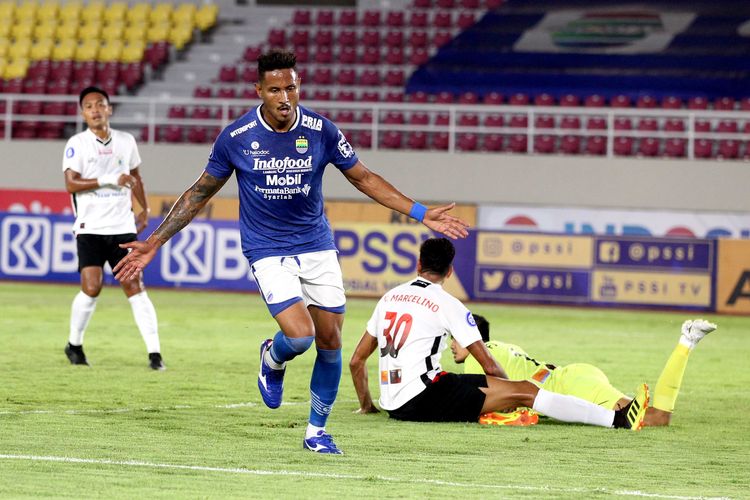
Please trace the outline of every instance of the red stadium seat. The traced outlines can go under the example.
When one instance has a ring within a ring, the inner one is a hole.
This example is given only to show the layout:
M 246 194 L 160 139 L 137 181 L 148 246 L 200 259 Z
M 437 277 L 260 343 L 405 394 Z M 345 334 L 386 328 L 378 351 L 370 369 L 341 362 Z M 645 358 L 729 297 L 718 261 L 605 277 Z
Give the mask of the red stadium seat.
M 220 87 L 217 92 L 216 97 L 224 99 L 232 99 L 237 98 L 236 88 L 232 87 Z
M 362 102 L 380 102 L 380 94 L 376 91 L 364 91 L 359 94 L 359 100 Z
M 509 98 L 508 105 L 523 106 L 530 104 L 530 99 L 528 95 L 523 93 L 515 93 Z
M 586 97 L 584 101 L 584 106 L 589 107 L 604 107 L 606 104 L 605 100 L 602 95 L 593 94 Z
M 268 39 L 267 40 L 269 45 L 273 47 L 283 47 L 286 43 L 286 32 L 282 29 L 278 29 L 274 28 L 269 31 Z
M 657 107 L 657 101 L 653 96 L 649 95 L 642 95 L 638 97 L 636 103 L 636 107 L 639 108 L 648 109 Z
M 430 120 L 429 115 L 424 112 L 415 112 L 410 115 L 408 122 L 412 125 L 428 125 Z
M 190 119 L 198 119 L 205 120 L 214 118 L 212 108 L 205 106 L 195 106 L 190 114 Z
M 606 154 L 606 139 L 601 136 L 591 136 L 587 138 L 585 148 L 585 153 L 591 155 L 597 155 L 597 156 Z
M 714 101 L 714 109 L 724 111 L 734 110 L 735 106 L 735 102 L 734 98 L 730 97 L 722 97 Z
M 419 30 L 415 30 L 410 33 L 408 40 L 408 45 L 413 48 L 417 48 L 418 47 L 422 48 L 426 48 L 428 44 L 428 37 L 427 32 Z
M 432 25 L 439 28 L 451 28 L 453 24 L 452 16 L 449 11 L 436 11 L 432 18 Z
M 381 20 L 380 10 L 368 10 L 363 13 L 361 24 L 369 27 L 379 27 Z
M 382 121 L 383 124 L 405 124 L 405 118 L 402 112 L 398 111 L 387 111 Z
M 241 81 L 245 83 L 254 83 L 258 81 L 258 75 L 257 66 L 245 66 L 242 70 L 240 76 Z
M 391 48 L 401 48 L 404 44 L 404 34 L 403 30 L 389 30 L 385 36 L 385 45 Z
M 370 111 L 362 111 L 358 118 L 358 122 L 361 123 L 372 123 L 373 119 L 372 112 Z
M 459 0 L 459 6 L 465 9 L 479 9 L 480 7 L 480 0 Z
M 313 100 L 324 101 L 329 101 L 332 99 L 332 95 L 330 90 L 324 89 L 316 89 L 313 93 L 312 98 Z
M 320 46 L 332 46 L 334 38 L 333 31 L 329 29 L 319 29 L 313 37 L 315 43 L 320 49 Z
M 193 93 L 193 97 L 198 98 L 211 98 L 212 96 L 212 91 L 210 87 L 204 86 L 198 86 L 194 89 Z
M 382 136 L 381 143 L 381 147 L 388 149 L 400 149 L 402 144 L 402 133 L 394 131 L 386 131 Z
M 527 140 L 527 136 L 524 134 L 514 134 L 509 137 L 507 146 L 507 150 L 514 153 L 528 153 Z
M 449 149 L 450 144 L 450 140 L 449 136 L 447 132 L 439 132 L 432 135 L 432 149 L 445 151 Z
M 555 150 L 555 145 L 556 141 L 554 136 L 546 135 L 542 135 L 534 137 L 534 152 L 542 154 L 552 154 Z
M 422 150 L 427 149 L 428 142 L 428 138 L 425 132 L 418 131 L 416 132 L 409 132 L 407 139 L 407 147 L 410 149 Z
M 390 69 L 385 73 L 384 83 L 389 86 L 403 86 L 405 83 L 405 75 L 402 69 Z
M 632 130 L 632 123 L 630 117 L 616 117 L 614 121 L 614 130 Z
M 405 60 L 404 57 L 404 53 L 402 47 L 389 47 L 386 53 L 385 60 L 386 64 L 393 65 L 403 65 Z
M 548 129 L 555 128 L 555 120 L 553 116 L 549 115 L 542 115 L 536 117 L 535 122 L 535 128 Z
M 447 91 L 441 91 L 434 97 L 434 102 L 440 104 L 451 104 L 454 102 L 454 98 L 453 94 Z
M 356 71 L 352 68 L 342 68 L 337 72 L 336 77 L 336 84 L 342 86 L 348 86 L 355 85 L 357 81 L 357 76 Z
M 581 122 L 579 116 L 563 116 L 560 122 L 560 128 L 565 129 L 581 129 Z
M 422 47 L 411 48 L 409 59 L 408 57 L 409 63 L 410 64 L 417 66 L 423 65 L 428 61 L 430 57 L 429 53 L 426 48 Z
M 743 111 L 750 111 L 750 97 L 744 97 L 740 102 L 740 109 Z
M 708 102 L 706 98 L 702 96 L 693 96 L 688 101 L 688 109 L 701 110 L 708 109 Z
M 247 46 L 243 53 L 243 60 L 247 62 L 251 62 L 253 63 L 257 62 L 257 58 L 261 55 L 263 51 L 262 46 Z
M 474 92 L 468 91 L 460 94 L 458 98 L 458 104 L 468 104 L 472 105 L 474 104 L 478 104 L 480 100 L 479 95 Z
M 168 110 L 167 117 L 171 119 L 183 119 L 187 117 L 187 108 L 182 105 L 172 105 Z
M 580 106 L 580 100 L 577 95 L 569 94 L 565 94 L 560 100 L 559 105 L 563 107 L 575 107 Z
M 319 26 L 332 26 L 334 23 L 334 14 L 332 10 L 322 9 L 317 12 L 315 24 Z
M 711 132 L 712 127 L 710 121 L 701 119 L 697 120 L 695 120 L 694 125 L 694 130 L 697 132 L 702 133 L 706 133 Z
M 428 17 L 426 11 L 412 11 L 409 18 L 409 26 L 413 28 L 424 28 L 428 27 Z
M 406 99 L 410 102 L 417 103 L 425 103 L 429 102 L 429 95 L 426 93 L 422 91 L 418 91 L 416 92 L 408 95 L 408 99 Z
M 685 125 L 683 119 L 673 118 L 667 118 L 664 124 L 664 130 L 670 132 L 681 132 L 685 130 Z
M 291 43 L 296 47 L 302 46 L 306 46 L 309 44 L 310 36 L 310 32 L 306 29 L 297 29 L 292 32 L 291 37 Z
M 353 64 L 357 62 L 358 56 L 356 48 L 352 46 L 345 46 L 340 49 L 338 56 L 338 62 L 342 64 Z M 321 50 L 324 47 L 320 47 Z
M 534 100 L 534 104 L 538 106 L 554 106 L 555 102 L 554 98 L 550 94 L 544 93 L 535 96 Z
M 610 100 L 610 107 L 617 108 L 625 108 L 630 107 L 631 103 L 630 99 L 627 95 L 621 94 L 614 97 Z
M 334 59 L 334 55 L 332 50 L 330 46 L 326 45 L 316 46 L 314 58 L 315 63 L 320 64 L 329 64 L 333 63 Z
M 720 120 L 716 128 L 716 132 L 723 133 L 738 133 L 739 129 L 738 122 L 731 120 Z
M 664 109 L 681 109 L 683 105 L 682 100 L 675 96 L 666 96 L 662 101 L 660 106 Z
M 381 79 L 379 71 L 374 69 L 364 69 L 360 75 L 359 84 L 365 86 L 379 86 L 381 83 Z
M 696 139 L 693 144 L 694 150 L 694 157 L 703 159 L 708 158 L 712 156 L 713 148 L 713 142 L 709 140 L 705 139 Z
M 225 65 L 221 67 L 219 73 L 219 81 L 225 83 L 232 83 L 237 82 L 239 77 L 236 65 Z
M 405 14 L 403 10 L 393 11 L 387 11 L 385 23 L 388 27 L 399 28 L 403 27 L 405 23 Z
M 485 127 L 504 127 L 504 116 L 501 114 L 492 113 L 494 114 L 488 114 L 485 118 L 483 123 Z
M 181 126 L 170 125 L 165 127 L 161 128 L 161 132 L 160 136 L 162 141 L 172 143 L 176 143 L 183 142 L 183 130 Z
M 498 105 L 503 104 L 504 100 L 504 96 L 500 93 L 494 91 L 487 94 L 483 97 L 483 103 L 489 105 Z
M 351 27 L 357 26 L 357 14 L 356 10 L 342 10 L 339 14 L 338 23 L 340 26 L 344 26 Z
M 355 123 L 355 115 L 353 111 L 349 110 L 341 110 L 336 116 L 335 120 L 339 123 Z
M 524 128 L 524 129 L 528 127 L 528 117 L 525 115 L 512 115 L 510 119 L 509 126 L 513 128 Z
M 639 120 L 638 124 L 637 129 L 641 131 L 657 131 L 659 128 L 657 120 L 653 118 L 644 118 Z
M 560 151 L 565 154 L 580 154 L 581 150 L 581 137 L 579 136 L 566 135 L 561 138 L 560 145 Z
M 357 36 L 355 31 L 346 29 L 339 31 L 337 38 L 338 46 L 345 47 L 349 46 L 353 47 L 357 45 Z
M 357 137 L 357 146 L 364 148 L 372 148 L 372 133 L 368 130 L 364 131 L 360 131 Z
M 473 12 L 464 11 L 459 13 L 457 19 L 456 17 L 455 25 L 462 30 L 465 30 L 474 25 L 476 21 L 475 16 Z
M 435 120 L 434 124 L 437 125 L 442 126 L 446 126 L 450 124 L 450 115 L 447 113 L 440 113 L 435 116 Z
M 336 98 L 337 101 L 346 102 L 351 102 L 355 101 L 355 95 L 353 91 L 347 90 L 341 90 L 337 93 Z
M 458 125 L 464 127 L 479 127 L 479 116 L 474 113 L 464 113 L 459 116 L 458 121 Z
M 292 23 L 296 25 L 303 26 L 309 26 L 312 22 L 312 16 L 310 10 L 296 10 L 293 14 L 292 19 Z
M 687 142 L 685 139 L 675 138 L 666 139 L 664 147 L 664 154 L 668 157 L 677 158 L 681 158 L 685 156 L 686 152 L 686 146 Z
M 717 158 L 722 159 L 734 159 L 738 158 L 739 154 L 739 147 L 740 145 L 739 141 L 733 140 L 720 140 L 718 143 Z
M 653 157 L 659 155 L 659 141 L 655 138 L 649 138 L 640 139 L 638 147 L 638 154 L 641 156 Z
M 504 144 L 504 137 L 499 134 L 489 134 L 484 137 L 483 145 L 483 149 L 487 151 L 494 152 L 498 152 L 503 150 Z
M 457 148 L 461 151 L 477 151 L 479 144 L 479 138 L 477 134 L 469 133 L 458 134 L 457 143 Z
M 375 47 L 379 47 L 380 43 L 380 32 L 372 29 L 368 29 L 363 32 L 361 39 L 361 44 L 365 46 Z
M 326 67 L 320 67 L 315 69 L 312 76 L 312 80 L 314 84 L 321 85 L 329 85 L 333 83 L 333 74 L 331 69 Z
M 613 146 L 614 154 L 620 156 L 631 156 L 633 153 L 635 141 L 632 137 L 615 137 Z
M 445 9 L 450 9 L 454 8 L 455 4 L 455 0 L 435 0 L 435 5 L 440 8 Z
M 205 143 L 209 141 L 208 134 L 208 129 L 205 127 L 200 126 L 196 127 L 190 127 L 187 132 L 187 142 L 192 143 Z
M 400 91 L 390 91 L 386 93 L 384 101 L 393 103 L 396 102 L 404 102 L 405 98 L 404 94 Z

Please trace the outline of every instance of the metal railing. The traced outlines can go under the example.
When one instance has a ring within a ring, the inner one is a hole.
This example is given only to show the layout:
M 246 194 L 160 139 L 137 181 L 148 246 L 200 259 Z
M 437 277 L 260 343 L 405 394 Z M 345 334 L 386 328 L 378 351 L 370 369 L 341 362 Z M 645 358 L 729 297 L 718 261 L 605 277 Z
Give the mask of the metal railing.
M 448 135 L 447 153 L 459 152 L 458 140 L 462 134 L 517 136 L 526 136 L 526 153 L 534 154 L 536 139 L 541 136 L 560 137 L 570 135 L 585 139 L 594 136 L 606 139 L 606 157 L 615 157 L 615 138 L 629 137 L 635 140 L 645 138 L 685 140 L 685 159 L 695 159 L 696 141 L 736 141 L 743 146 L 745 157 L 750 156 L 750 112 L 650 108 L 591 108 L 587 107 L 433 104 L 374 102 L 306 101 L 302 104 L 318 112 L 332 117 L 344 132 L 370 132 L 372 149 L 379 149 L 384 135 L 390 132 L 406 134 L 414 132 L 433 134 L 443 133 Z M 113 96 L 111 100 L 115 109 L 111 124 L 116 128 L 127 130 L 148 143 L 156 143 L 159 128 L 173 125 L 183 127 L 207 127 L 213 131 L 225 127 L 241 114 L 258 104 L 259 100 L 179 97 L 143 97 Z M 22 94 L 0 94 L 0 114 L 2 118 L 3 138 L 7 141 L 14 137 L 14 129 L 30 122 L 63 124 L 68 135 L 82 129 L 83 121 L 80 113 L 59 115 L 20 113 L 23 102 L 66 102 L 69 109 L 77 105 L 77 96 Z M 174 106 L 196 107 L 205 106 L 212 110 L 212 119 L 168 118 L 169 109 Z M 501 115 L 506 123 L 514 116 L 526 117 L 526 126 L 490 126 L 482 124 L 487 115 Z M 369 113 L 373 121 L 340 122 L 335 117 L 342 111 L 350 111 L 358 114 Z M 661 123 L 657 130 L 638 130 L 638 120 L 651 118 Z M 418 125 L 408 123 L 409 116 L 414 113 L 428 114 L 430 124 Z M 581 128 L 563 128 L 558 124 L 563 117 L 579 117 Z M 716 132 L 717 126 L 721 121 L 737 123 L 738 132 Z M 586 120 L 593 117 L 605 119 L 606 127 L 601 129 L 586 128 Z M 663 123 L 669 119 L 681 120 L 685 130 L 665 130 Z M 556 124 L 551 128 L 536 127 L 536 118 L 549 115 Z M 461 115 L 479 116 L 479 125 L 461 125 Z M 404 116 L 404 123 L 389 123 L 386 116 L 394 111 Z M 618 119 L 630 119 L 633 129 L 617 129 Z M 711 131 L 699 130 L 698 124 L 708 122 Z M 435 125 L 435 118 L 440 115 L 444 117 L 444 123 Z

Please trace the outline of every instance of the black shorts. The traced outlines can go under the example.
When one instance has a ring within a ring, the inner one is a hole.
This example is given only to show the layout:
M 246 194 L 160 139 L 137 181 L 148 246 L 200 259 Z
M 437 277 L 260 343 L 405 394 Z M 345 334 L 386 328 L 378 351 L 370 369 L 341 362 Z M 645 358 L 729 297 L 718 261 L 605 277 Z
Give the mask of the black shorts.
M 131 242 L 137 239 L 136 234 L 132 233 L 127 234 L 111 235 L 82 234 L 77 236 L 78 270 L 80 272 L 82 268 L 92 266 L 103 267 L 105 262 L 108 262 L 112 268 L 128 253 L 127 249 L 120 248 L 118 244 Z
M 398 420 L 432 422 L 477 422 L 485 400 L 485 393 L 479 389 L 487 386 L 486 375 L 445 373 L 425 387 L 424 391 L 396 410 L 388 411 L 390 417 Z

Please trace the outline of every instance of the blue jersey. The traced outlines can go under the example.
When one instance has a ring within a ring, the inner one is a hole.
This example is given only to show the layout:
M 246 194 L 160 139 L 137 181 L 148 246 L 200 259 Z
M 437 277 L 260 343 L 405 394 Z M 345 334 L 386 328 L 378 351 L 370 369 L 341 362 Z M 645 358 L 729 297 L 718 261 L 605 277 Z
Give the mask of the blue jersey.
M 241 238 L 243 253 L 251 263 L 265 257 L 293 255 L 309 252 L 335 249 L 332 231 L 324 213 L 322 179 L 325 167 L 330 163 L 342 171 L 352 168 L 359 160 L 344 136 L 330 120 L 301 106 L 297 107 L 296 120 L 288 132 L 276 132 L 263 120 L 260 105 L 241 117 L 222 131 L 215 141 L 205 171 L 213 176 L 224 180 L 235 171 L 239 189 Z

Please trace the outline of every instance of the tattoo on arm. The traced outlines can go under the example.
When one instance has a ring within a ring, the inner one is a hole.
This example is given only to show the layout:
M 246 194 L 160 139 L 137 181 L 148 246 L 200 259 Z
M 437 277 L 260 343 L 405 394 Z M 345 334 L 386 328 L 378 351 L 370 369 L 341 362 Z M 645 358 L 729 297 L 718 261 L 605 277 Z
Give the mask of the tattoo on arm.
M 219 179 L 205 172 L 201 176 L 189 189 L 185 191 L 173 206 L 169 213 L 157 230 L 155 231 L 153 236 L 157 238 L 163 243 L 190 223 L 195 216 L 203 209 L 212 196 L 218 192 L 228 179 Z

